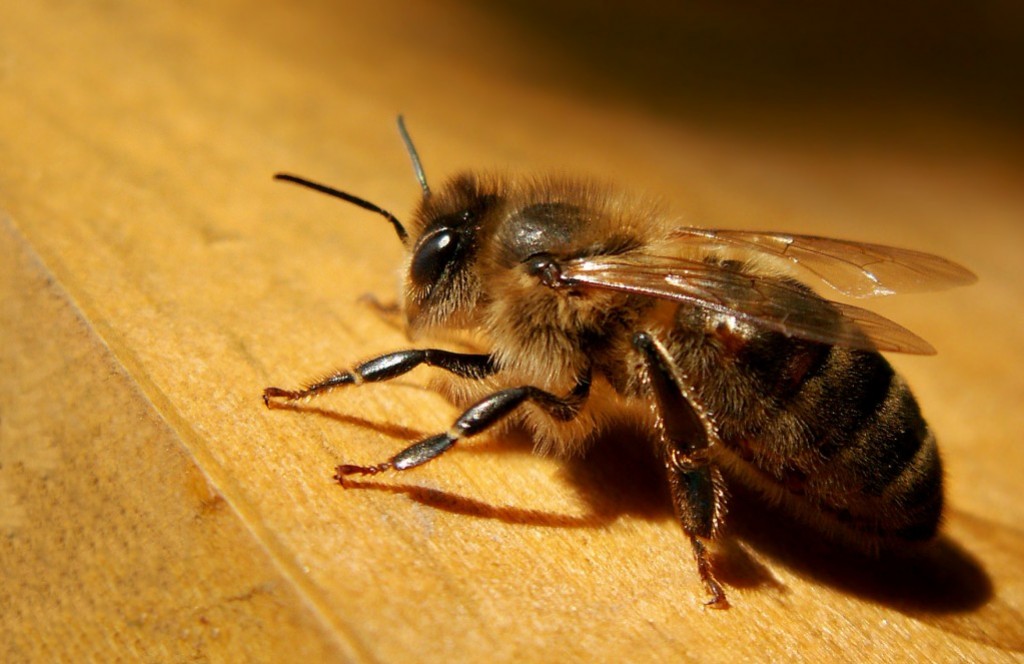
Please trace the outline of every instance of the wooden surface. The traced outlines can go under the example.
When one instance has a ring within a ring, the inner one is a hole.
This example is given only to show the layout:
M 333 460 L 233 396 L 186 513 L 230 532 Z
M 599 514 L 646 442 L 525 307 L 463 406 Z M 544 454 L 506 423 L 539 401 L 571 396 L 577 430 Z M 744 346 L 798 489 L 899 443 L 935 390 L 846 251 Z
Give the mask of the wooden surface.
M 523 659 L 609 661 L 861 660 L 1001 661 L 1024 653 L 1024 504 L 1018 491 L 1023 463 L 1024 201 L 1020 163 L 965 139 L 963 152 L 757 138 L 646 111 L 643 106 L 531 81 L 524 71 L 553 55 L 526 47 L 500 17 L 456 4 L 353 3 L 344 8 L 312 3 L 5 2 L 0 20 L 0 661 L 153 661 L 458 661 Z M 949 256 L 975 269 L 981 282 L 969 289 L 881 302 L 871 307 L 922 334 L 940 350 L 936 358 L 892 358 L 914 387 L 945 452 L 950 507 L 944 535 L 934 551 L 909 560 L 870 562 L 823 544 L 741 493 L 731 510 L 734 544 L 721 562 L 733 609 L 704 611 L 691 557 L 657 473 L 635 435 L 609 439 L 584 460 L 560 461 L 531 455 L 528 441 L 511 437 L 466 445 L 421 469 L 345 491 L 330 481 L 334 464 L 378 462 L 418 437 L 447 428 L 456 411 L 426 386 L 427 370 L 393 383 L 332 395 L 303 412 L 264 410 L 259 393 L 269 384 L 293 385 L 326 370 L 408 344 L 402 332 L 356 301 L 363 292 L 392 297 L 401 247 L 385 222 L 351 207 L 269 180 L 283 168 L 342 186 L 404 216 L 418 193 L 393 126 L 396 111 L 405 111 L 431 178 L 476 166 L 581 171 L 661 196 L 687 221 L 725 226 L 788 229 L 905 245 Z

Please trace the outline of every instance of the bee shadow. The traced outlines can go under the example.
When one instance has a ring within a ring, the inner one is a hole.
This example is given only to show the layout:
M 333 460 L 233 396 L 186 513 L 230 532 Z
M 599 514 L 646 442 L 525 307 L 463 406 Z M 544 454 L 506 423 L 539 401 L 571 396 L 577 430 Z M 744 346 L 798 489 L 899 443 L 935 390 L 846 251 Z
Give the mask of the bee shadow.
M 917 617 L 971 612 L 987 604 L 993 595 L 993 583 L 978 560 L 950 538 L 942 535 L 931 545 L 875 558 L 824 537 L 819 532 L 795 520 L 787 511 L 769 506 L 761 495 L 731 480 L 725 530 L 713 558 L 719 579 L 734 588 L 767 589 L 782 593 L 787 590 L 772 570 L 781 565 L 797 572 L 801 577 Z M 624 515 L 654 520 L 675 520 L 664 470 L 641 433 L 627 431 L 614 431 L 600 438 L 585 458 L 568 461 L 563 475 L 587 501 L 593 513 L 609 521 Z M 680 547 L 689 546 L 680 531 Z
M 379 490 L 403 495 L 425 506 L 467 516 L 499 520 L 510 524 L 570 528 L 596 528 L 612 522 L 626 514 L 650 520 L 672 519 L 671 503 L 663 477 L 647 447 L 635 434 L 630 434 L 643 449 L 624 452 L 621 445 L 602 438 L 586 456 L 565 461 L 561 474 L 583 501 L 585 506 L 578 515 L 513 506 L 498 506 L 476 499 L 410 483 L 345 478 L 345 488 Z M 497 440 L 468 444 L 455 450 L 453 454 L 533 454 L 533 442 L 524 431 L 512 430 Z M 303 410 L 351 424 L 360 424 L 357 419 L 312 409 Z
M 652 452 L 649 442 L 634 429 L 614 428 L 595 439 L 585 456 L 564 460 L 560 475 L 585 504 L 581 514 L 570 514 L 513 506 L 498 506 L 476 499 L 411 483 L 350 478 L 345 479 L 344 486 L 353 489 L 367 489 L 399 494 L 426 506 L 465 516 L 490 519 L 518 525 L 571 528 L 598 528 L 625 516 L 652 521 L 675 521 L 664 469 Z M 729 573 L 729 583 L 736 587 L 780 586 L 770 570 L 741 547 L 727 544 L 723 548 Z M 455 454 L 533 454 L 533 442 L 524 431 L 513 430 L 499 438 L 458 448 Z M 316 409 L 303 410 L 350 424 L 361 425 L 361 420 Z M 680 547 L 688 546 L 680 531 Z M 385 434 L 377 425 L 365 423 Z M 401 438 L 408 439 L 407 432 L 402 431 Z
M 726 541 L 742 543 L 766 559 L 773 568 L 781 566 L 816 584 L 832 587 L 850 595 L 883 606 L 957 636 L 990 646 L 1015 652 L 1024 652 L 1024 616 L 996 594 L 993 581 L 982 562 L 958 542 L 943 534 L 930 543 L 873 557 L 825 538 L 815 530 L 792 519 L 787 513 L 767 506 L 759 494 L 734 482 L 730 486 L 732 494 Z M 726 558 L 719 567 L 722 581 L 735 585 L 731 576 L 733 561 Z
M 781 509 L 768 506 L 763 496 L 732 481 L 725 534 L 714 558 L 720 579 L 735 588 L 768 588 L 786 592 L 771 570 L 779 564 L 818 584 L 826 585 L 915 617 L 939 616 L 972 612 L 989 603 L 993 596 L 993 583 L 980 562 L 959 544 L 943 534 L 929 546 L 872 557 L 826 538 Z M 655 520 L 675 520 L 664 471 L 641 433 L 622 429 L 601 436 L 585 458 L 567 461 L 563 475 L 587 501 L 593 513 L 609 521 L 624 515 Z M 689 546 L 681 535 L 680 546 Z
M 267 409 L 289 411 L 302 414 L 319 416 L 339 423 L 372 430 L 389 437 L 409 442 L 414 442 L 423 438 L 427 435 L 422 431 L 399 425 L 368 420 L 361 417 L 345 414 L 322 408 L 301 404 L 271 401 L 267 405 Z
M 732 482 L 728 534 L 742 541 L 762 554 L 812 580 L 912 615 L 954 613 L 974 610 L 988 602 L 993 596 L 992 581 L 978 560 L 965 549 L 944 534 L 934 542 L 911 549 L 889 552 L 873 557 L 824 537 L 814 529 L 796 521 L 787 512 L 767 507 L 760 494 Z
M 941 535 L 936 542 L 913 553 L 888 554 L 876 559 L 825 539 L 818 532 L 798 522 L 782 510 L 768 507 L 760 495 L 731 481 L 727 531 L 714 560 L 720 579 L 733 588 L 771 588 L 778 592 L 786 592 L 771 570 L 781 565 L 818 584 L 829 586 L 981 641 L 980 632 L 945 617 L 972 612 L 987 604 L 993 597 L 993 583 L 978 560 L 952 539 Z M 399 493 L 425 506 L 465 516 L 490 519 L 518 525 L 571 528 L 597 528 L 626 516 L 654 521 L 675 521 L 663 468 L 642 435 L 630 429 L 614 429 L 598 437 L 585 456 L 566 460 L 560 475 L 586 504 L 581 514 L 568 514 L 525 507 L 493 505 L 484 501 L 410 483 L 346 478 L 345 487 Z M 494 440 L 461 446 L 455 454 L 532 454 L 530 436 L 517 430 Z M 299 410 L 351 425 L 367 427 L 402 440 L 418 440 L 425 433 L 372 422 L 319 409 L 295 407 Z M 680 533 L 680 547 L 688 546 Z

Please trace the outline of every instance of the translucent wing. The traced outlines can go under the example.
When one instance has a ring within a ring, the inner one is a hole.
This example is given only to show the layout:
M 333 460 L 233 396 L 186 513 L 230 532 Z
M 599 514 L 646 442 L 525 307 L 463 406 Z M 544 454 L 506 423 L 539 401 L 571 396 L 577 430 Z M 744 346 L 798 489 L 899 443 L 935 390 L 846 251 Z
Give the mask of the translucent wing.
M 867 297 L 941 289 L 973 283 L 977 278 L 971 271 L 951 261 L 928 253 L 874 244 L 855 242 L 815 236 L 765 232 L 680 228 L 673 231 L 672 242 L 697 246 L 703 249 L 736 249 L 774 258 L 807 271 L 835 290 L 850 297 Z
M 868 310 L 823 299 L 812 292 L 793 283 L 751 275 L 719 265 L 672 257 L 645 256 L 603 256 L 570 260 L 561 265 L 561 278 L 574 284 L 646 295 L 657 298 L 689 303 L 735 318 L 740 321 L 802 339 L 859 349 L 921 354 L 935 354 L 934 347 L 905 328 Z

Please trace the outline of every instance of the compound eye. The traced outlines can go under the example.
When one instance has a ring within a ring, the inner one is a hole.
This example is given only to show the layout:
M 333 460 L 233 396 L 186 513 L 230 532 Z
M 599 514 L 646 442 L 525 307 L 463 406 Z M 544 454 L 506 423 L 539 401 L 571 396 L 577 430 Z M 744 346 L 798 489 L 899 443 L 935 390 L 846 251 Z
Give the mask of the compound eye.
M 429 286 L 438 280 L 457 252 L 458 246 L 456 234 L 451 229 L 443 228 L 433 233 L 420 242 L 411 261 L 410 272 L 411 279 L 417 286 Z

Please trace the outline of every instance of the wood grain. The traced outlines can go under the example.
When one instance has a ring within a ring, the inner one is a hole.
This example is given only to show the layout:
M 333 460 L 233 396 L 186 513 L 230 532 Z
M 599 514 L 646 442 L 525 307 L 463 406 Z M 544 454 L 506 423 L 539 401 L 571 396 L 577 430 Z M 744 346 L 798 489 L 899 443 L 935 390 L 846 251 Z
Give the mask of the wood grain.
M 801 143 L 702 125 L 534 81 L 523 67 L 551 55 L 522 47 L 515 31 L 487 12 L 452 2 L 428 7 L 396 0 L 343 7 L 314 3 L 57 3 L 8 3 L 0 12 L 0 302 L 0 660 L 9 661 L 142 659 L 148 661 L 744 660 L 997 661 L 1024 653 L 1024 509 L 1017 487 L 1024 464 L 1022 383 L 1024 201 L 1019 164 L 979 148 L 959 154 Z M 822 543 L 740 490 L 733 504 L 730 542 L 720 562 L 734 607 L 724 612 L 702 610 L 694 567 L 657 472 L 636 434 L 621 431 L 600 442 L 588 458 L 564 461 L 534 456 L 523 437 L 489 438 L 400 477 L 382 476 L 345 491 L 330 481 L 334 464 L 377 462 L 419 437 L 448 427 L 456 411 L 427 386 L 427 370 L 389 384 L 332 395 L 301 411 L 265 410 L 259 394 L 409 343 L 402 331 L 357 301 L 364 292 L 391 297 L 402 248 L 380 218 L 270 180 L 281 169 L 336 183 L 404 216 L 419 191 L 392 125 L 397 110 L 405 110 L 431 179 L 471 166 L 582 171 L 660 196 L 687 221 L 734 227 L 776 228 L 912 246 L 954 258 L 977 270 L 981 282 L 969 289 L 871 304 L 924 336 L 941 351 L 936 358 L 896 358 L 940 437 L 948 471 L 949 512 L 943 537 L 932 551 L 909 559 L 869 561 Z

